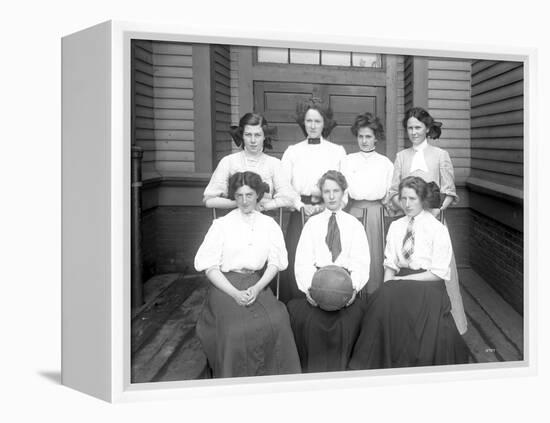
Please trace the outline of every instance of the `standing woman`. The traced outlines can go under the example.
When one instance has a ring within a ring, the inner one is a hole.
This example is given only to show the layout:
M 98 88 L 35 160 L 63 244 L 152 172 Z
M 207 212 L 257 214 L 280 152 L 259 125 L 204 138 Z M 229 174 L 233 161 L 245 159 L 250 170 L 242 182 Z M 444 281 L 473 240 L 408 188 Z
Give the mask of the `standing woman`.
M 350 200 L 348 204 L 349 213 L 358 218 L 362 218 L 364 211 L 367 217 L 366 228 L 370 251 L 370 277 L 366 287 L 366 294 L 371 294 L 383 283 L 383 241 L 381 225 L 381 212 L 386 201 L 392 180 L 393 170 L 393 163 L 385 156 L 375 152 L 376 143 L 385 139 L 383 126 L 379 119 L 370 113 L 365 113 L 357 116 L 351 128 L 351 132 L 356 136 L 360 151 L 346 156 L 342 164 L 342 171 L 348 183 L 348 193 Z
M 429 183 L 435 183 L 439 189 L 441 198 L 432 198 L 429 208 L 431 213 L 436 217 L 444 210 L 459 200 L 456 190 L 454 179 L 454 169 L 448 153 L 444 150 L 428 143 L 427 138 L 436 139 L 441 135 L 441 123 L 434 120 L 424 108 L 416 107 L 407 111 L 403 121 L 403 125 L 413 146 L 401 151 L 397 154 L 394 165 L 394 171 L 389 196 L 396 210 L 401 210 L 398 193 L 398 186 L 403 179 L 409 176 L 417 176 Z M 451 279 L 446 281 L 447 290 L 452 306 L 452 313 L 460 333 L 464 334 L 467 330 L 467 321 L 460 292 L 455 259 L 453 254 L 451 265 Z
M 256 211 L 257 204 L 269 187 L 254 172 L 238 172 L 229 179 L 229 198 L 237 203 L 237 209 L 214 221 L 195 257 L 195 268 L 199 271 L 204 271 L 211 284 L 206 303 L 198 320 L 196 330 L 205 352 L 214 377 L 230 377 L 298 373 L 301 369 L 286 307 L 275 298 L 271 290 L 265 288 L 278 272 L 285 269 L 288 263 L 282 232 L 278 225 L 272 218 Z
M 344 195 L 347 185 L 345 177 L 339 172 L 331 170 L 325 173 L 318 182 L 325 206 L 325 210 L 309 219 L 305 224 L 296 251 L 295 271 L 298 287 L 305 295 L 306 299 L 296 298 L 287 304 L 302 366 L 303 372 L 343 371 L 347 369 L 352 350 L 360 330 L 361 320 L 364 312 L 365 302 L 355 301 L 356 295 L 364 286 L 369 278 L 370 261 L 369 246 L 365 231 L 361 223 L 354 217 L 342 210 Z M 310 293 L 313 277 L 317 270 L 331 265 L 340 267 L 349 274 L 353 288 L 353 294 L 345 306 L 339 310 L 327 311 L 320 308 Z
M 468 351 L 451 314 L 451 306 L 444 282 L 451 278 L 451 268 L 452 246 L 447 228 L 426 210 L 431 194 L 427 183 L 420 177 L 411 176 L 402 180 L 398 188 L 400 202 L 406 215 L 391 224 L 388 232 L 384 265 L 385 269 L 384 284 L 369 300 L 363 319 L 361 330 L 349 364 L 350 369 L 370 369 L 468 363 Z
M 230 133 L 236 145 L 241 147 L 242 151 L 223 157 L 213 173 L 210 181 L 204 192 L 204 202 L 207 207 L 228 209 L 237 207 L 236 201 L 228 197 L 228 179 L 237 172 L 249 171 L 259 174 L 264 182 L 269 185 L 270 190 L 257 205 L 260 211 L 292 206 L 297 200 L 297 195 L 292 189 L 281 168 L 281 163 L 279 159 L 265 154 L 263 149 L 272 149 L 271 143 L 275 129 L 269 126 L 267 121 L 262 115 L 254 113 L 247 113 L 241 117 L 238 126 L 232 126 Z
M 322 175 L 329 170 L 340 170 L 341 162 L 346 155 L 344 148 L 327 140 L 327 138 L 337 123 L 333 119 L 332 109 L 318 98 L 312 98 L 309 100 L 298 104 L 296 110 L 296 121 L 307 138 L 302 141 L 288 147 L 282 156 L 282 166 L 284 171 L 291 183 L 293 190 L 298 194 L 294 206 L 295 211 L 291 213 L 286 234 L 286 244 L 289 255 L 289 267 L 282 275 L 282 282 L 280 288 L 280 298 L 285 303 L 294 298 L 304 298 L 297 286 L 294 273 L 294 259 L 296 248 L 302 228 L 302 220 L 301 209 L 307 218 L 324 210 L 323 200 L 317 183 Z

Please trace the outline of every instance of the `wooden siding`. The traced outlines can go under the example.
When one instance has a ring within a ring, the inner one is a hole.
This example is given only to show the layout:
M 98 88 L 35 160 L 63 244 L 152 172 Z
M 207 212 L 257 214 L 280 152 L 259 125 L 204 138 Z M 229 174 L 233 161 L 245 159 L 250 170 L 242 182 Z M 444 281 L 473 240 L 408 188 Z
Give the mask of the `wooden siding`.
M 216 165 L 221 158 L 231 152 L 231 147 L 232 141 L 228 131 L 231 124 L 232 117 L 231 112 L 231 68 L 230 47 L 225 45 L 217 45 L 212 47 L 213 79 L 212 84 L 213 100 L 215 112 L 215 125 L 213 133 L 215 137 L 215 143 Z
M 397 129 L 397 151 L 403 150 L 405 137 L 407 136 L 402 125 L 402 121 L 404 117 L 406 108 L 407 89 L 405 88 L 406 74 L 405 69 L 407 61 L 407 57 L 403 56 L 397 56 L 397 75 L 396 79 L 397 89 L 397 123 L 396 121 Z M 393 161 L 394 157 L 389 157 Z
M 467 60 L 461 60 L 430 58 L 428 62 L 428 108 L 431 115 L 437 120 L 442 122 L 442 137 L 433 144 L 448 151 L 453 163 L 455 171 L 455 180 L 458 185 L 463 185 L 469 175 L 472 159 L 470 153 L 471 140 L 470 121 L 470 98 L 471 62 Z
M 230 46 L 230 82 L 231 104 L 231 119 L 232 125 L 237 125 L 239 121 L 240 117 L 239 96 L 239 56 L 238 49 L 234 46 Z
M 143 162 L 143 178 L 147 179 L 155 176 L 194 171 L 195 152 L 194 139 L 194 118 L 192 56 L 192 47 L 188 44 L 139 40 L 132 42 L 133 54 L 132 69 L 134 89 L 133 113 L 134 131 L 133 142 L 144 149 Z
M 504 189 L 509 188 L 522 189 L 523 181 L 523 64 L 519 62 L 510 62 L 479 60 L 472 63 L 472 77 L 471 84 L 472 98 L 471 121 L 472 143 L 471 147 L 472 165 L 471 177 L 476 180 L 501 185 Z

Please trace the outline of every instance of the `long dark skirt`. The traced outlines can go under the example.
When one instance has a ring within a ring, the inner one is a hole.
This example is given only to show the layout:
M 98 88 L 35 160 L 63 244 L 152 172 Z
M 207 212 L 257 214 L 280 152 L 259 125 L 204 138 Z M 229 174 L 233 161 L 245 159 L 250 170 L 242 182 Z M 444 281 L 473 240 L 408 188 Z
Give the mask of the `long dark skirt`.
M 229 296 L 211 284 L 205 305 L 197 323 L 196 331 L 204 349 L 214 377 L 233 377 L 300 373 L 301 369 L 298 355 L 290 324 L 288 312 L 283 304 L 277 300 L 270 289 L 262 290 L 253 304 L 249 306 L 240 306 Z M 224 275 L 238 290 L 244 290 L 256 283 L 260 277 L 258 273 L 242 274 L 230 272 Z
M 346 370 L 351 356 L 353 346 L 359 333 L 362 317 L 365 310 L 365 303 L 361 301 L 356 301 L 351 305 L 340 310 L 330 312 L 312 306 L 304 299 L 294 299 L 288 303 L 290 318 L 302 367 L 304 373 Z
M 370 276 L 368 282 L 362 290 L 362 297 L 366 298 L 365 293 L 369 295 L 376 291 L 382 285 L 384 273 L 383 265 L 384 257 L 384 247 L 382 239 L 382 222 L 381 211 L 383 208 L 381 201 L 354 200 L 351 198 L 349 206 L 349 213 L 360 219 L 363 219 L 363 214 L 366 210 L 366 232 L 369 245 L 370 255 Z
M 451 314 L 451 305 L 443 281 L 392 280 L 383 284 L 369 299 L 362 323 L 362 327 L 349 364 L 349 369 L 371 369 L 456 364 L 468 363 L 468 350 L 458 330 Z
M 297 298 L 305 299 L 305 295 L 298 288 L 295 278 L 294 268 L 296 251 L 303 226 L 302 223 L 301 211 L 292 211 L 290 215 L 289 221 L 285 237 L 285 242 L 288 254 L 288 268 L 280 274 L 279 299 L 286 304 L 292 299 Z

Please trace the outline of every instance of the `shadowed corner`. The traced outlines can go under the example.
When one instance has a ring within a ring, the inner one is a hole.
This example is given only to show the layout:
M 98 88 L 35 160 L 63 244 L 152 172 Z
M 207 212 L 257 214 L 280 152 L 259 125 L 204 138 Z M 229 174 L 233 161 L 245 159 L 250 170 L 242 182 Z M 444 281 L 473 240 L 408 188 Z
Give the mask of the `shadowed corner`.
M 61 384 L 61 372 L 59 371 L 39 371 L 38 374 L 44 378 L 56 384 Z

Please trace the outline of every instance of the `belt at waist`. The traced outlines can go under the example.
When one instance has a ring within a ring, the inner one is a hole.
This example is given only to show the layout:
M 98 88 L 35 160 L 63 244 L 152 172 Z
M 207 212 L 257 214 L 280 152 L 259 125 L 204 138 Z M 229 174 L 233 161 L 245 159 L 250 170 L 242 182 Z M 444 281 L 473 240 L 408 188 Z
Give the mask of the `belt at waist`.
M 258 270 L 246 269 L 234 269 L 229 272 L 233 272 L 241 274 L 248 274 L 259 273 L 259 271 Z
M 301 195 L 301 199 L 302 203 L 307 204 L 318 204 L 322 203 L 322 199 L 317 197 L 314 197 L 310 195 L 309 196 Z

